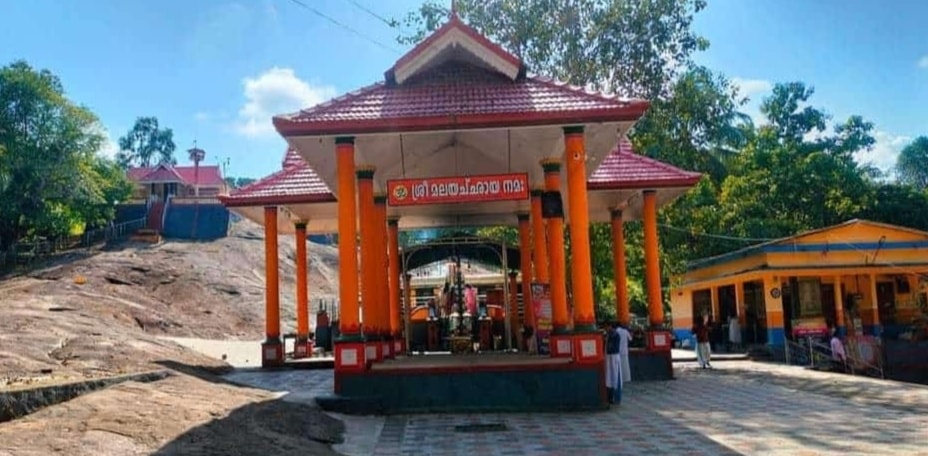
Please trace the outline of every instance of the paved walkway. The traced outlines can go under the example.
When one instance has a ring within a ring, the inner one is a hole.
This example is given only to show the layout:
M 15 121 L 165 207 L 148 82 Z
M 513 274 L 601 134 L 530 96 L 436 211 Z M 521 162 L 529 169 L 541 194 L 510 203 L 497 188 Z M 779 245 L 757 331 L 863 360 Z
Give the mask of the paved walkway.
M 601 413 L 440 415 L 373 417 L 338 416 L 347 423 L 346 443 L 334 448 L 345 455 L 554 455 L 689 454 L 693 455 L 746 454 L 794 455 L 865 454 L 928 455 L 928 387 L 811 371 L 794 367 L 740 361 L 717 362 L 714 370 L 696 369 L 694 364 L 677 364 L 677 381 L 629 383 L 623 405 Z M 289 371 L 267 372 L 242 370 L 228 375 L 229 380 L 282 393 L 283 400 L 312 404 L 316 394 L 328 394 L 332 387 L 332 371 Z

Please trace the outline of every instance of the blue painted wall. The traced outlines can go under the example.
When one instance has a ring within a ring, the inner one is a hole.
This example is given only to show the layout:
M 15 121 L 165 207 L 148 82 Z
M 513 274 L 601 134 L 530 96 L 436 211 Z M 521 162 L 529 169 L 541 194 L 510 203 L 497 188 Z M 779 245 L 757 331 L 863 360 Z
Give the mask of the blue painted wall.
M 689 340 L 689 348 L 694 348 L 696 343 L 695 338 L 693 334 L 691 329 L 674 329 L 673 332 L 674 336 L 679 343 L 683 346 L 684 341 Z
M 217 204 L 183 205 L 168 205 L 163 232 L 164 237 L 182 239 L 209 240 L 221 238 L 227 236 L 230 220 L 230 213 L 224 206 Z M 194 220 L 198 222 L 194 231 Z
M 785 345 L 786 338 L 785 337 L 785 332 L 784 328 L 768 328 L 768 340 L 767 344 L 773 346 L 781 346 Z

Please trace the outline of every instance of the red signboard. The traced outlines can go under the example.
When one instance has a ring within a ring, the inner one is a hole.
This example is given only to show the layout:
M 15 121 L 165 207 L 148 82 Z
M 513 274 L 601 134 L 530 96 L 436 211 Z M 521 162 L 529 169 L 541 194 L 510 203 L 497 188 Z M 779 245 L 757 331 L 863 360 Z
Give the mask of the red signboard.
M 447 177 L 391 180 L 387 181 L 388 204 L 392 206 L 401 206 L 471 202 L 479 202 L 513 200 L 523 200 L 529 198 L 528 175 L 524 173 L 515 174 L 483 175 L 464 177 Z

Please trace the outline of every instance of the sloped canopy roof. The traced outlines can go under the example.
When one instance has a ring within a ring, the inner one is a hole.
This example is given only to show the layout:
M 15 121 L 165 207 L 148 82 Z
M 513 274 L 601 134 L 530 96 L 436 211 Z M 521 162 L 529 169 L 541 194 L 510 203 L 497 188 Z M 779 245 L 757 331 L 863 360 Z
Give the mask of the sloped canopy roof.
M 615 148 L 604 160 L 588 180 L 588 189 L 594 190 L 601 189 L 648 189 L 676 187 L 690 187 L 698 183 L 701 177 L 700 173 L 685 171 L 668 164 L 639 154 L 634 151 L 631 143 L 627 138 L 623 137 Z
M 271 205 L 279 204 L 322 203 L 335 201 L 334 197 L 327 187 L 303 159 L 292 149 L 288 149 L 285 155 L 281 170 L 255 182 L 232 192 L 227 196 L 220 196 L 220 201 L 225 205 L 231 207 Z

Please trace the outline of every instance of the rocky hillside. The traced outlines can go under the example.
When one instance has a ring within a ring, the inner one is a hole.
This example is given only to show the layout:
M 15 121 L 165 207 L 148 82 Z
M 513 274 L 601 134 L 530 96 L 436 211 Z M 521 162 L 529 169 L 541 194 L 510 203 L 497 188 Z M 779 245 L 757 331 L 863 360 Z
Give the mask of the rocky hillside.
M 222 363 L 199 355 L 158 336 L 176 336 L 215 339 L 262 339 L 264 326 L 264 262 L 263 235 L 260 227 L 249 221 L 234 224 L 229 237 L 212 242 L 166 242 L 155 246 L 128 242 L 84 255 L 61 259 L 55 264 L 22 277 L 0 281 L 0 386 L 126 373 L 149 369 L 160 359 L 195 365 L 218 366 Z M 310 297 L 316 307 L 322 299 L 331 301 L 337 290 L 337 253 L 335 248 L 310 243 Z M 282 330 L 289 331 L 295 326 L 295 245 L 293 237 L 281 236 L 280 241 L 280 261 Z

